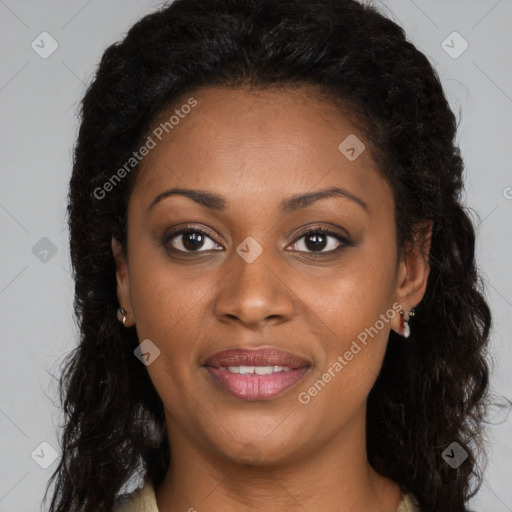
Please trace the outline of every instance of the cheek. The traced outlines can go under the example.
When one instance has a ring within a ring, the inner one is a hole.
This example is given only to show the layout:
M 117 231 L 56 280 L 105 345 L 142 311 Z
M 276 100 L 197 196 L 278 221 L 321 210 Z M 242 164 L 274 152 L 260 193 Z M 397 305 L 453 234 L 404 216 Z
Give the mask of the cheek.
M 350 295 L 354 301 L 347 300 L 346 306 L 329 311 L 322 309 L 323 320 L 328 326 L 323 335 L 318 335 L 318 343 L 322 344 L 324 352 L 315 370 L 314 378 L 308 383 L 309 387 L 302 387 L 297 391 L 299 403 L 304 404 L 304 412 L 308 415 L 325 416 L 325 411 L 331 411 L 322 426 L 328 430 L 336 431 L 341 423 L 347 423 L 350 417 L 355 414 L 365 402 L 380 372 L 387 345 L 390 326 L 390 320 L 386 315 L 392 318 L 397 313 L 390 305 L 386 308 L 383 300 L 379 301 L 373 294 L 371 300 L 364 300 L 364 295 Z M 340 292 L 340 296 L 351 289 L 348 285 Z
M 152 260 L 142 251 L 140 257 L 134 257 L 131 262 L 132 267 L 130 281 L 137 336 L 140 341 L 150 339 L 160 350 L 159 356 L 147 368 L 150 378 L 166 406 L 177 416 L 190 407 L 190 398 L 187 389 L 194 389 L 194 371 L 198 368 L 196 346 L 201 339 L 201 334 L 204 329 L 198 318 L 204 305 L 205 295 L 210 287 L 200 284 L 198 280 L 191 282 L 184 273 L 171 268 L 169 264 L 158 263 L 158 257 Z
M 137 328 L 139 335 L 148 337 L 155 336 L 165 339 L 173 336 L 173 331 L 178 328 L 182 334 L 186 325 L 202 306 L 206 298 L 211 291 L 211 284 L 205 276 L 199 278 L 199 273 L 194 271 L 192 266 L 181 268 L 166 261 L 161 256 L 150 258 L 151 251 L 147 251 L 145 258 L 143 254 L 134 257 L 131 263 L 130 274 L 130 287 Z
M 320 362 L 318 369 L 320 379 L 324 375 L 329 382 L 326 386 L 346 405 L 355 401 L 362 401 L 369 392 L 379 373 L 386 348 L 392 319 L 399 313 L 393 308 L 394 298 L 394 246 L 376 242 L 357 249 L 353 255 L 345 261 L 344 265 L 333 269 L 329 278 L 322 279 L 321 286 L 312 278 L 308 278 L 306 287 L 309 307 L 306 311 L 309 326 L 314 326 L 315 334 L 324 349 L 325 356 Z
M 297 278 L 303 291 L 301 295 L 308 306 L 305 310 L 310 309 L 309 320 L 310 325 L 317 323 L 319 329 L 331 334 L 332 338 L 344 344 L 357 337 L 359 333 L 372 326 L 386 311 L 390 309 L 394 299 L 394 260 L 386 256 L 385 251 L 379 251 L 377 256 L 370 251 L 366 251 L 361 248 L 353 252 L 342 265 L 332 268 L 322 276 L 303 275 Z

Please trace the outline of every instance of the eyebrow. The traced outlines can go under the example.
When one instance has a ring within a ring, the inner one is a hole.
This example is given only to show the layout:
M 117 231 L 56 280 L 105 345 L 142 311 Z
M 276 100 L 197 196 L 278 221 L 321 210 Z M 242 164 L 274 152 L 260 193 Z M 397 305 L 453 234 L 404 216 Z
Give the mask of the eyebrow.
M 350 200 L 361 206 L 364 210 L 368 211 L 368 206 L 362 199 L 356 196 L 345 189 L 337 187 L 330 187 L 330 188 L 312 192 L 291 196 L 281 201 L 280 206 L 280 210 L 282 214 L 289 214 L 295 211 L 306 207 L 319 200 L 334 197 L 342 197 Z M 209 209 L 220 211 L 225 211 L 227 203 L 224 197 L 207 191 L 194 189 L 172 188 L 161 193 L 152 201 L 148 208 L 148 212 L 158 203 L 167 198 L 175 195 L 179 195 L 190 198 L 197 203 Z

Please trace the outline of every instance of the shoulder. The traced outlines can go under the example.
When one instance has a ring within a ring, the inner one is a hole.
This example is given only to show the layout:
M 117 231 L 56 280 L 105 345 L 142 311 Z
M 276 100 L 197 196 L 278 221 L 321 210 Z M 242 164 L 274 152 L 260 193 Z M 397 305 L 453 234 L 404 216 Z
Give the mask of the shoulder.
M 154 488 L 151 481 L 146 481 L 144 485 L 129 493 L 120 495 L 117 499 L 113 512 L 158 512 Z

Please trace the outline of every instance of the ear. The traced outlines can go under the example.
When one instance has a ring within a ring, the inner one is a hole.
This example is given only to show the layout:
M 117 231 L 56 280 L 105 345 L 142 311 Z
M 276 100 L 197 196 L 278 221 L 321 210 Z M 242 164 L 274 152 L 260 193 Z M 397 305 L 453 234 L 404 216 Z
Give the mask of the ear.
M 127 259 L 123 249 L 119 241 L 112 235 L 112 248 L 113 256 L 115 261 L 116 269 L 117 297 L 120 305 L 126 312 L 126 321 L 124 325 L 128 327 L 134 324 L 134 317 L 130 294 L 130 285 Z
M 433 225 L 433 220 L 425 220 L 413 226 L 414 234 L 414 240 L 405 245 L 402 258 L 398 265 L 396 288 L 395 296 L 396 302 L 400 303 L 404 311 L 406 318 L 410 311 L 420 303 L 424 296 L 427 284 L 430 268 L 429 260 Z M 397 313 L 391 321 L 391 327 L 395 332 L 400 333 L 401 316 Z

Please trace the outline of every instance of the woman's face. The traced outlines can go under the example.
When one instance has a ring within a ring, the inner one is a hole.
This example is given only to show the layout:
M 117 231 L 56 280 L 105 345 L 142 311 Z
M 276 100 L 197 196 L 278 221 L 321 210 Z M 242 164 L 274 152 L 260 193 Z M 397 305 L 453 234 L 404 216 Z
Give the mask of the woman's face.
M 119 302 L 128 311 L 126 326 L 135 323 L 139 341 L 150 339 L 151 362 L 146 368 L 163 402 L 174 454 L 187 444 L 241 462 L 283 462 L 302 457 L 351 432 L 360 432 L 364 422 L 366 399 L 381 368 L 390 329 L 400 329 L 399 302 L 407 312 L 421 301 L 429 269 L 415 253 L 398 262 L 392 191 L 377 170 L 363 137 L 335 108 L 314 100 L 308 89 L 255 92 L 246 90 L 202 89 L 192 96 L 198 102 L 193 108 L 180 110 L 179 122 L 170 129 L 149 133 L 155 145 L 145 158 L 128 206 L 128 266 L 115 240 Z M 306 367 L 269 375 L 222 375 L 231 392 L 220 385 L 214 375 L 220 373 L 204 365 L 219 350 L 273 348 L 297 355 Z M 174 188 L 207 194 L 208 205 L 183 194 L 159 195 Z M 175 233 L 186 226 L 189 235 Z

